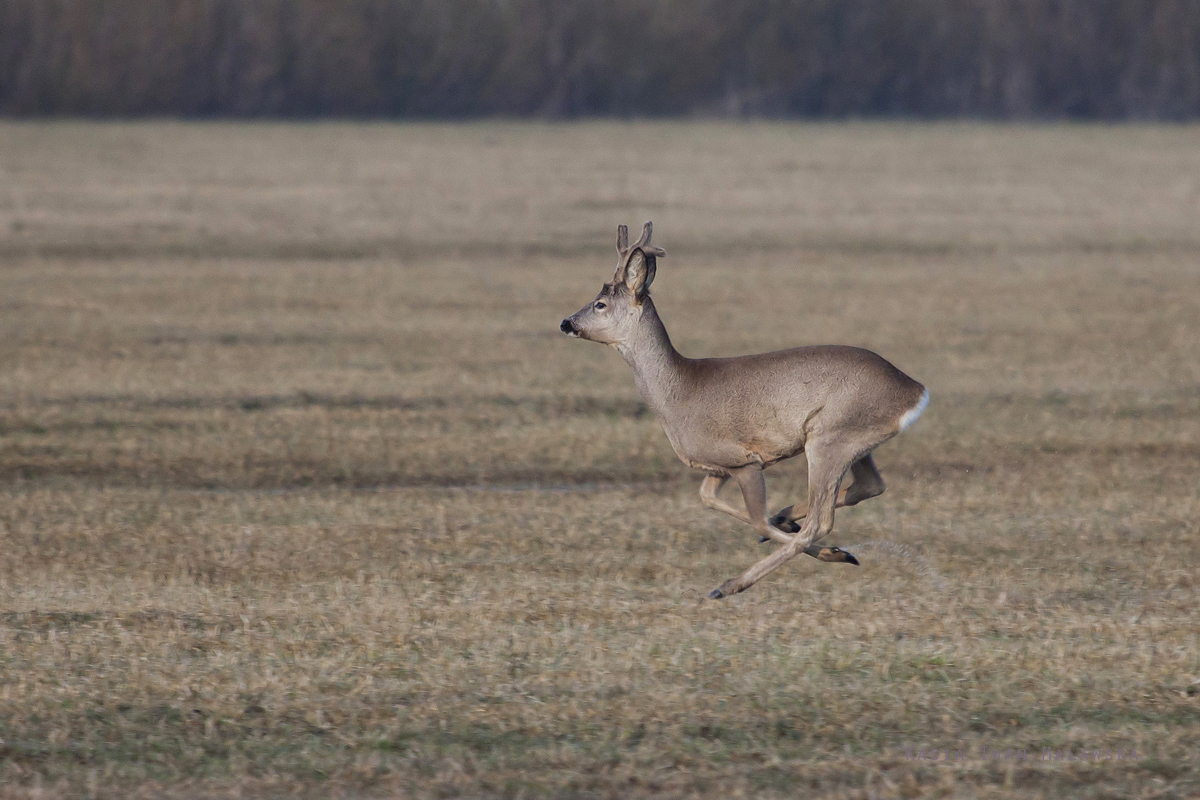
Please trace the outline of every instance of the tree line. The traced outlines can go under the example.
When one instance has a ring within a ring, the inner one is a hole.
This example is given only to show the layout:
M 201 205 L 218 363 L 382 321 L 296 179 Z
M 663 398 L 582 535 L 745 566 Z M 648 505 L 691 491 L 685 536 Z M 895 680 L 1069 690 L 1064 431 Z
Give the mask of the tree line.
M 813 117 L 873 116 L 1019 118 L 1183 119 L 1200 116 L 1200 0 L 0 0 L 0 115 L 34 115 L 299 117 L 336 116 L 443 118 L 486 116 L 726 116 Z

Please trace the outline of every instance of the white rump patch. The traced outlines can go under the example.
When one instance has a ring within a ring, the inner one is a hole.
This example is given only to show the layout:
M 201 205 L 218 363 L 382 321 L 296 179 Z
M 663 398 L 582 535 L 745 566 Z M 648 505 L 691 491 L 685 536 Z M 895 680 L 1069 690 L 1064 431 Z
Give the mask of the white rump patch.
M 914 423 L 921 415 L 927 407 L 929 400 L 929 390 L 926 388 L 917 404 L 903 415 L 899 421 L 899 431 L 902 432 Z

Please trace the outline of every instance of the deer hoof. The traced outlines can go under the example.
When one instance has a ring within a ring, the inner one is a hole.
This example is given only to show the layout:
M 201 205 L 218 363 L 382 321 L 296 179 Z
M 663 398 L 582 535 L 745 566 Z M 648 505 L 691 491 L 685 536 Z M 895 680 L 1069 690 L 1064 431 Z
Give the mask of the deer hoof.
M 774 516 L 769 520 L 770 524 L 774 527 L 785 532 L 794 534 L 799 532 L 801 526 L 797 522 L 786 517 L 782 511 Z
M 710 598 L 717 599 L 726 598 L 744 591 L 745 587 L 739 586 L 735 577 L 722 584 L 710 594 Z
M 847 563 L 858 566 L 859 562 L 855 556 L 837 546 L 821 547 L 819 551 L 815 556 L 820 561 L 832 563 Z

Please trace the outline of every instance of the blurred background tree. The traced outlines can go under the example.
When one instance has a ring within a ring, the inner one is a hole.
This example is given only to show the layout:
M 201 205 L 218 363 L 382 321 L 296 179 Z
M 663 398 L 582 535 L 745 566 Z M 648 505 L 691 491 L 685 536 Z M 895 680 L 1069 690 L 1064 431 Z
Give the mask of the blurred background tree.
M 473 0 L 0 0 L 0 113 L 11 115 L 377 117 L 576 116 L 864 116 L 1025 118 L 1184 119 L 1200 114 L 1200 0 Z

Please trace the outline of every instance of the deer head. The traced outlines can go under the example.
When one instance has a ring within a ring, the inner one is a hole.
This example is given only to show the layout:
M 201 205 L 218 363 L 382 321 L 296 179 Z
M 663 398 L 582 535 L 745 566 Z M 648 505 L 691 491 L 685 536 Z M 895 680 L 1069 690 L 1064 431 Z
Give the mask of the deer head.
M 665 251 L 651 245 L 652 222 L 646 221 L 640 239 L 631 246 L 628 242 L 628 228 L 624 225 L 618 226 L 617 238 L 618 266 L 611 282 L 605 284 L 596 298 L 581 310 L 561 322 L 560 330 L 568 335 L 602 343 L 615 345 L 627 342 L 634 336 L 649 296 L 649 289 L 656 272 L 656 258 L 665 255 Z

